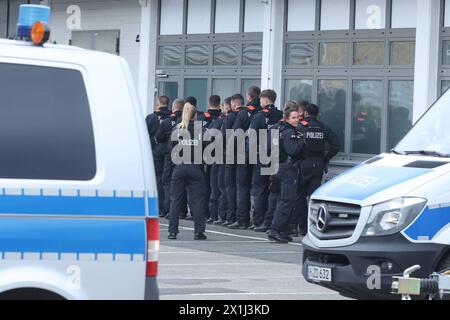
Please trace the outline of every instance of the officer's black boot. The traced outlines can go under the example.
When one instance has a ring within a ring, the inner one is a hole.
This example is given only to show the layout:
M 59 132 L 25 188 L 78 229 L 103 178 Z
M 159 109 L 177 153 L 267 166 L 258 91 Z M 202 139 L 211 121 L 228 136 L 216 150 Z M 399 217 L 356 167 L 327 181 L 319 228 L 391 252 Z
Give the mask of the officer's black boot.
M 269 233 L 268 238 L 269 240 L 274 241 L 280 243 L 288 243 L 288 240 L 284 237 L 278 232 L 274 231 L 273 231 Z
M 285 233 L 280 233 L 280 234 L 282 237 L 283 238 L 287 241 L 289 242 L 293 242 L 294 241 L 292 236 L 289 235 Z
M 203 233 L 195 233 L 194 240 L 207 240 L 207 238 L 205 234 Z
M 269 228 L 263 225 L 260 226 L 253 229 L 255 230 L 253 231 L 258 232 L 267 232 L 268 229 L 269 231 Z
M 213 222 L 213 225 L 222 225 L 227 222 L 223 220 L 219 218 L 219 219 Z
M 176 240 L 177 238 L 177 234 L 175 233 L 169 233 L 168 238 L 170 240 Z

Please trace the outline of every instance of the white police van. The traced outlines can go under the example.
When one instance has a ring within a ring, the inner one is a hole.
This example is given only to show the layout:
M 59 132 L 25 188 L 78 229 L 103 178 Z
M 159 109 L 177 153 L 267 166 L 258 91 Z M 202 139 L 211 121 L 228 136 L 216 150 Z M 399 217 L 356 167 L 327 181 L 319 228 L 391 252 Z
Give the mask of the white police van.
M 154 171 L 149 140 L 136 92 L 127 63 L 117 56 L 70 47 L 43 44 L 48 37 L 49 7 L 24 5 L 20 9 L 18 35 L 30 41 L 0 40 L 0 298 L 117 299 L 158 299 L 157 256 L 159 245 L 158 215 Z
M 304 239 L 303 276 L 309 281 L 337 291 L 343 295 L 356 298 L 379 298 L 384 299 L 399 298 L 390 294 L 393 276 L 401 275 L 406 269 L 418 264 L 422 268 L 413 275 L 424 279 L 434 272 L 444 275 L 450 274 L 450 93 L 448 90 L 424 115 L 392 152 L 375 157 L 325 184 L 312 195 L 309 207 L 308 234 Z

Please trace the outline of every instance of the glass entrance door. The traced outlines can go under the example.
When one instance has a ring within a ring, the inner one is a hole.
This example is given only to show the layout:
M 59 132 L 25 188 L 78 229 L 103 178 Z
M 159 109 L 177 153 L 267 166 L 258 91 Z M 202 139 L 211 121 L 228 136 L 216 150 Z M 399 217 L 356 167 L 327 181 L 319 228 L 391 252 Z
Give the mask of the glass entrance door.
M 161 81 L 159 82 L 158 83 L 158 96 L 164 95 L 169 97 L 169 106 L 171 109 L 171 106 L 174 100 L 180 97 L 179 92 L 179 86 L 178 81 Z

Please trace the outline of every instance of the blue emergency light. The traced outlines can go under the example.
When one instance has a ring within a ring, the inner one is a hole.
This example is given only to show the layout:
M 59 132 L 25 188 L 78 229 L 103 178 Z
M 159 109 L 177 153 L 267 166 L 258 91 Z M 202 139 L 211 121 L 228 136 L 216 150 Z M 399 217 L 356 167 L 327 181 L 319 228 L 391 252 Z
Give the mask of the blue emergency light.
M 51 12 L 50 7 L 41 5 L 33 5 L 26 4 L 20 5 L 19 12 L 19 19 L 17 27 L 17 35 L 18 37 L 32 42 L 37 45 L 43 45 L 49 39 L 50 31 L 50 22 Z

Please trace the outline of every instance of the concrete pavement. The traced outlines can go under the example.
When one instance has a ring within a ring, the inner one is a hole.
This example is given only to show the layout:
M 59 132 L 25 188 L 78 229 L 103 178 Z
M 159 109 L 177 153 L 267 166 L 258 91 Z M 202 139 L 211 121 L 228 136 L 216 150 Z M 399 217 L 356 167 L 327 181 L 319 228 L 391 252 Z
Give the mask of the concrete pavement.
M 268 241 L 264 233 L 256 233 L 252 231 L 232 230 L 221 227 L 208 225 L 206 234 L 209 240 L 203 241 L 194 241 L 193 222 L 180 220 L 180 232 L 177 240 L 167 240 L 168 220 L 160 219 L 160 237 L 161 241 L 158 282 L 160 290 L 160 296 L 162 300 L 313 300 L 345 299 L 336 293 L 316 285 L 307 283 L 301 275 L 302 248 L 300 238 L 296 238 L 296 242 L 289 244 L 279 244 Z

